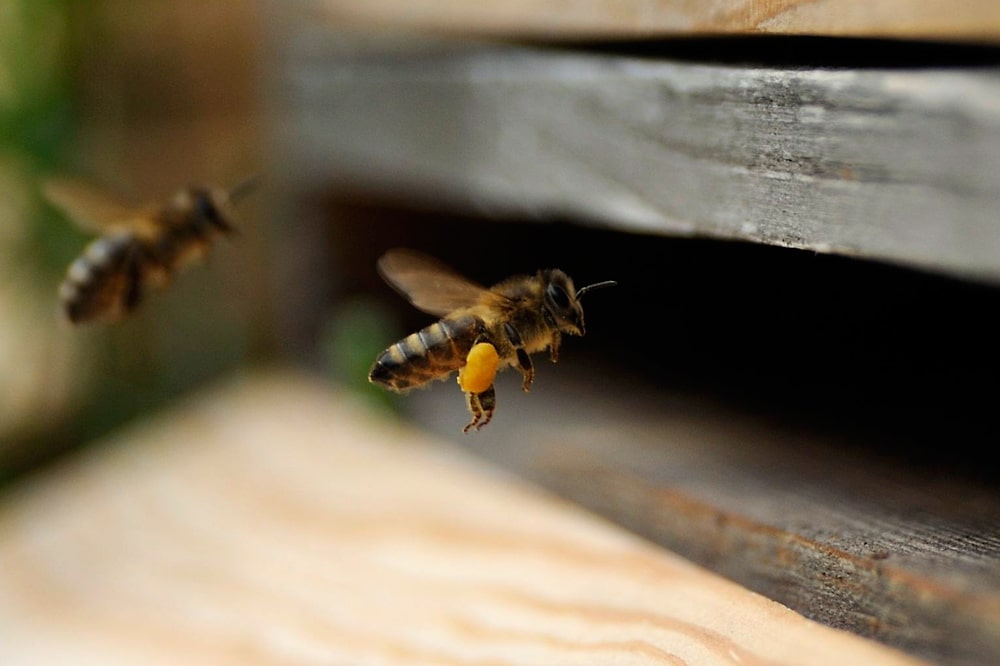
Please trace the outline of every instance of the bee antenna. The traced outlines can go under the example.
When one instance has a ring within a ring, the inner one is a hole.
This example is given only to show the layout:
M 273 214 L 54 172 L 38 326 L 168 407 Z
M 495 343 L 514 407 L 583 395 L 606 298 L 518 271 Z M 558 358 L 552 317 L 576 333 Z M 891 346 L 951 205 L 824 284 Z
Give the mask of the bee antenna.
M 253 174 L 238 183 L 230 189 L 228 194 L 230 202 L 234 202 L 254 192 L 259 187 L 259 178 L 257 174 Z
M 592 290 L 602 288 L 616 286 L 618 282 L 611 280 L 601 282 L 588 285 L 578 290 L 575 297 L 579 300 L 584 294 Z

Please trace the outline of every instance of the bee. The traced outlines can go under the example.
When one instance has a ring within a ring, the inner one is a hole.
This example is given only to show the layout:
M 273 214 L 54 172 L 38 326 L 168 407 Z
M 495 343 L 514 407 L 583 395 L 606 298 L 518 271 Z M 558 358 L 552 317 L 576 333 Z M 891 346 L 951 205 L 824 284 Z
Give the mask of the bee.
M 547 349 L 552 363 L 557 362 L 563 335 L 585 335 L 584 317 L 580 300 L 589 290 L 616 285 L 614 281 L 601 282 L 576 290 L 570 277 L 558 269 L 543 269 L 532 275 L 517 275 L 488 288 L 472 282 L 437 260 L 412 250 L 395 249 L 387 252 L 378 261 L 377 268 L 383 279 L 419 309 L 442 319 L 395 343 L 378 356 L 369 372 L 369 381 L 396 392 L 404 392 L 448 377 L 456 370 L 472 419 L 462 430 L 479 429 L 489 423 L 494 413 L 496 402 L 493 380 L 497 372 L 509 366 L 517 367 L 522 376 L 522 391 L 530 391 L 534 378 L 534 369 L 530 355 Z
M 142 301 L 148 290 L 166 286 L 177 272 L 206 255 L 215 237 L 233 235 L 233 203 L 253 189 L 255 181 L 249 178 L 229 191 L 219 188 L 195 186 L 180 190 L 168 202 L 140 207 L 129 205 L 94 187 L 72 179 L 54 178 L 43 183 L 42 192 L 48 200 L 84 229 L 99 234 L 70 266 L 58 292 L 61 309 L 68 320 L 75 325 L 96 320 L 117 321 L 131 313 Z

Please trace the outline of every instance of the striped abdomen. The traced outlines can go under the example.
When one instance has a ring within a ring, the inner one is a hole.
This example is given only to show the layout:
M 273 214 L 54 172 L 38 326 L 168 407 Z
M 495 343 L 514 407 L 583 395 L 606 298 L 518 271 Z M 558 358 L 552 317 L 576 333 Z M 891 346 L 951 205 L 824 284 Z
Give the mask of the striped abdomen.
M 397 342 L 381 353 L 376 360 L 369 375 L 370 381 L 396 391 L 405 391 L 438 379 L 444 379 L 462 366 L 483 325 L 481 319 L 469 314 L 447 317 Z
M 72 263 L 59 290 L 60 299 L 67 318 L 74 324 L 98 319 L 118 320 L 135 309 L 148 289 L 162 287 L 169 281 L 173 274 L 208 251 L 209 232 L 192 224 L 168 229 L 162 233 L 144 236 L 128 231 L 110 234 L 92 241 L 81 256 Z
M 84 253 L 72 263 L 59 290 L 60 301 L 67 317 L 73 324 L 99 318 L 117 319 L 134 309 L 142 295 L 141 245 L 131 233 L 121 233 L 97 239 L 90 243 Z

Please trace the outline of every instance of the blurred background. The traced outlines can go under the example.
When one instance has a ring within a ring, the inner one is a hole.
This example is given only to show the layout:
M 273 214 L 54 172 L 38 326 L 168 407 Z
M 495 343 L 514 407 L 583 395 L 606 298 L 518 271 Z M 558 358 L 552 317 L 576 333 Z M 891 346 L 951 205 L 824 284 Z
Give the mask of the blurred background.
M 996 289 L 873 262 L 751 244 L 630 234 L 560 220 L 501 219 L 487 210 L 465 215 L 414 202 L 339 187 L 334 174 L 294 174 L 282 160 L 287 148 L 280 104 L 307 106 L 315 101 L 281 99 L 309 85 L 282 87 L 281 16 L 262 16 L 253 0 L 219 3 L 106 0 L 0 0 L 0 477 L 10 479 L 237 370 L 292 360 L 350 385 L 374 404 L 409 410 L 416 401 L 387 395 L 365 381 L 370 362 L 388 344 L 429 321 L 378 280 L 373 263 L 388 246 L 412 246 L 430 252 L 485 284 L 550 265 L 565 269 L 580 284 L 615 278 L 622 287 L 588 302 L 588 339 L 570 342 L 559 375 L 546 373 L 546 385 L 574 375 L 596 388 L 609 376 L 628 386 L 698 395 L 849 434 L 860 448 L 873 441 L 906 459 L 944 459 L 986 474 L 968 449 L 980 440 L 956 435 L 990 427 L 990 395 L 976 389 L 1000 367 L 994 344 Z M 90 237 L 40 197 L 38 182 L 52 173 L 80 177 L 134 202 L 160 201 L 193 182 L 230 187 L 254 172 L 263 175 L 261 191 L 238 205 L 238 236 L 216 242 L 208 261 L 181 274 L 170 288 L 151 295 L 135 315 L 120 324 L 71 327 L 58 316 L 57 286 Z M 460 395 L 439 393 L 454 409 L 439 428 L 455 437 L 465 413 Z M 970 444 L 942 450 L 941 437 Z M 300 15 L 296 38 L 311 38 Z M 414 112 L 433 113 L 433 100 L 425 100 Z
M 136 316 L 112 327 L 100 324 L 73 328 L 59 316 L 56 292 L 69 265 L 91 238 L 39 196 L 39 179 L 55 174 L 82 178 L 133 204 L 164 200 L 176 190 L 195 183 L 229 186 L 260 169 L 261 124 L 259 54 L 262 39 L 253 1 L 202 4 L 188 0 L 169 3 L 114 0 L 0 0 L 0 331 L 0 477 L 9 478 L 65 450 L 72 449 L 234 367 L 267 359 L 274 349 L 268 264 L 259 218 L 259 199 L 249 198 L 239 206 L 238 237 L 215 245 L 207 263 L 177 279 L 171 288 L 152 296 Z
M 922 468 L 924 479 L 985 479 L 994 495 L 1000 471 L 987 457 L 996 425 L 993 379 L 1000 370 L 997 287 L 865 259 L 757 244 L 606 228 L 580 210 L 498 209 L 487 201 L 461 200 L 428 186 L 399 187 L 395 175 L 425 176 L 403 159 L 374 186 L 348 180 L 368 157 L 365 150 L 325 150 L 322 137 L 356 137 L 329 119 L 365 72 L 351 59 L 359 54 L 389 72 L 412 61 L 423 85 L 389 87 L 392 104 L 357 143 L 381 139 L 380 126 L 394 123 L 416 151 L 444 145 L 462 163 L 464 142 L 482 139 L 451 124 L 489 125 L 473 95 L 439 96 L 433 69 L 439 43 L 382 51 L 374 35 L 353 34 L 310 2 L 98 0 L 0 0 L 0 493 L 92 444 L 136 420 L 160 414 L 211 384 L 262 368 L 305 368 L 379 410 L 510 469 L 600 507 L 624 507 L 615 519 L 716 570 L 766 559 L 725 536 L 753 523 L 701 518 L 692 511 L 672 536 L 651 507 L 674 493 L 675 445 L 681 449 L 737 416 L 761 417 L 761 441 L 736 439 L 704 452 L 710 490 L 738 497 L 741 465 L 717 451 L 739 451 L 749 459 L 773 444 L 783 450 L 755 461 L 783 485 L 821 487 L 831 473 L 824 460 L 846 461 L 881 483 L 896 470 Z M 587 338 L 565 339 L 557 369 L 539 353 L 535 388 L 524 396 L 515 371 L 497 378 L 498 415 L 483 434 L 461 435 L 468 416 L 462 395 L 452 382 L 406 396 L 390 395 L 366 381 L 378 351 L 431 322 L 379 279 L 374 262 L 392 245 L 424 249 L 484 285 L 551 266 L 566 270 L 578 286 L 611 279 L 620 285 L 587 297 Z M 59 313 L 58 285 L 92 237 L 43 199 L 39 185 L 51 174 L 80 178 L 136 204 L 161 201 L 192 183 L 228 187 L 258 173 L 261 188 L 237 205 L 236 236 L 214 242 L 208 260 L 181 273 L 167 289 L 150 293 L 134 314 L 120 323 L 71 326 Z M 299 523 L 339 540 L 322 512 L 344 500 L 316 462 L 316 493 L 298 496 L 319 519 Z M 992 502 L 969 509 L 962 485 L 954 516 L 973 516 L 968 534 L 990 536 Z M 224 495 L 229 464 L 243 449 L 221 447 L 209 476 L 213 493 Z M 75 565 L 74 545 L 42 536 L 43 550 L 26 550 L 24 562 L 44 561 L 47 547 Z M 283 440 L 253 463 L 263 473 L 295 443 L 296 429 L 279 427 Z M 782 39 L 754 54 L 765 67 L 801 57 Z M 500 133 L 509 151 L 538 140 L 530 123 L 522 137 L 514 114 Z M 356 426 L 330 433 L 325 420 L 316 441 L 368 445 Z M 180 467 L 162 502 L 188 508 L 186 468 Z M 725 58 L 724 40 L 699 40 L 695 61 Z M 768 577 L 758 590 L 798 593 L 801 575 L 788 579 Z M 112 572 L 133 553 L 111 539 L 106 562 Z M 740 40 L 728 54 L 733 68 L 763 42 Z M 936 517 L 920 503 L 915 534 L 934 533 Z M 269 390 L 259 407 L 283 427 L 286 421 Z M 368 120 L 364 92 L 340 111 Z M 786 460 L 815 462 L 814 476 L 802 478 Z M 631 484 L 631 467 L 649 472 L 650 485 Z M 820 63 L 838 46 L 811 42 Z M 663 452 L 663 466 L 646 469 L 645 454 Z M 677 53 L 675 44 L 652 44 L 657 57 Z M 88 509 L 79 514 L 90 530 L 103 528 Z M 210 569 L 183 571 L 202 582 L 214 577 Z M 957 540 L 946 534 L 939 549 L 949 557 Z M 317 571 L 328 568 L 327 550 L 317 548 Z M 781 541 L 773 567 L 789 568 Z M 616 444 L 636 437 L 631 459 Z M 365 491 L 392 493 L 375 477 Z M 287 469 L 307 469 L 315 460 L 302 457 Z M 877 614 L 857 613 L 867 632 Z M 672 441 L 694 414 L 692 432 Z M 255 534 L 250 521 L 226 526 Z M 853 595 L 856 579 L 835 580 Z M 781 433 L 821 433 L 814 441 Z M 773 507 L 781 525 L 785 494 Z M 580 458 L 591 442 L 602 455 Z M 96 600 L 106 597 L 100 583 L 90 589 Z M 838 535 L 824 551 L 841 552 Z M 807 586 L 803 606 L 817 606 Z M 814 530 L 809 520 L 789 530 Z M 73 484 L 61 496 L 77 499 Z M 171 438 L 170 446 L 198 443 Z

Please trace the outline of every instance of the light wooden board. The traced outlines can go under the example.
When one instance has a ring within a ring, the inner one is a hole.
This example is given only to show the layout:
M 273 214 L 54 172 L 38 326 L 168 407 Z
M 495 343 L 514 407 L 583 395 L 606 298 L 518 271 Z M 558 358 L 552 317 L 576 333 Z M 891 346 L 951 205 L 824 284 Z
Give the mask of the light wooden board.
M 341 394 L 299 376 L 253 377 L 202 395 L 147 423 L 139 424 L 2 494 L 0 503 L 0 663 L 200 664 L 307 663 L 348 664 L 864 664 L 884 666 L 918 663 L 880 645 L 817 624 L 502 473 L 448 445 L 377 418 Z
M 580 2 L 561 0 L 509 0 L 503 3 L 469 2 L 450 0 L 326 0 L 308 3 L 325 12 L 339 25 L 349 24 L 364 27 L 405 28 L 464 34 L 472 33 L 509 36 L 562 37 L 584 36 L 643 37 L 668 35 L 756 33 L 885 36 L 891 37 L 996 40 L 1000 37 L 1000 7 L 989 0 L 964 0 L 947 4 L 933 0 L 724 0 L 720 2 L 693 2 L 678 0 L 603 0 Z
M 449 45 L 382 51 L 353 51 L 324 30 L 304 30 L 290 42 L 273 94 L 282 121 L 274 133 L 284 173 L 295 173 L 297 186 L 364 187 L 430 205 L 486 214 L 544 220 L 568 218 L 632 232 L 734 239 L 869 258 L 988 281 L 1000 281 L 1000 71 L 995 67 L 890 69 L 808 68 L 708 64 L 622 55 Z

